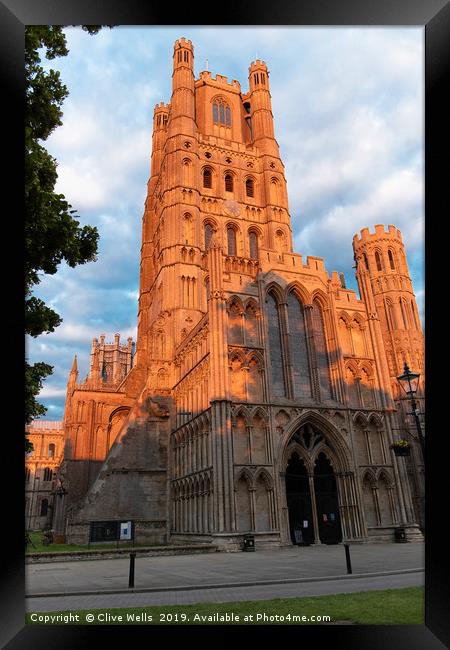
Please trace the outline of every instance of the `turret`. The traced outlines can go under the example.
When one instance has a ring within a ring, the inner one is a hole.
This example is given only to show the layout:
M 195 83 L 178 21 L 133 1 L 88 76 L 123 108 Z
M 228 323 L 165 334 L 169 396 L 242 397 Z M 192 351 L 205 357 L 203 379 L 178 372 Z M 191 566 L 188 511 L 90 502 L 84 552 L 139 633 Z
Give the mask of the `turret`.
M 74 357 L 72 367 L 69 374 L 68 385 L 69 386 L 73 387 L 77 384 L 78 378 L 77 356 L 75 354 Z
M 257 60 L 251 63 L 249 70 L 249 89 L 248 98 L 250 102 L 251 113 L 252 135 L 253 140 L 262 153 L 268 154 L 279 158 L 279 153 L 278 146 L 274 136 L 274 130 L 270 91 L 269 90 L 269 73 L 266 65 L 264 61 Z
M 417 305 L 409 273 L 401 232 L 394 225 L 389 225 L 386 232 L 384 225 L 375 225 L 375 233 L 370 233 L 368 228 L 362 229 L 360 237 L 354 236 L 353 245 L 357 269 L 356 273 L 361 295 L 367 305 L 376 310 L 380 322 L 393 390 L 396 396 L 398 388 L 396 378 L 402 372 L 405 360 L 414 371 L 423 372 L 423 337 Z
M 169 126 L 169 135 L 174 135 L 178 133 L 185 135 L 193 135 L 195 124 L 194 120 L 195 116 L 194 75 L 194 52 L 192 42 L 183 38 L 175 42 L 174 47 L 173 61 L 172 92 Z

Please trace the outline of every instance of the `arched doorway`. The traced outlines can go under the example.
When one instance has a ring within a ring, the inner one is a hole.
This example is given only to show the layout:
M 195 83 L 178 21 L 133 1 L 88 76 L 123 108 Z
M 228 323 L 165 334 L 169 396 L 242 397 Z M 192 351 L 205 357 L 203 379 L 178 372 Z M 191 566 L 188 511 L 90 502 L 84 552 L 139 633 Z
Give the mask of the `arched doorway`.
M 316 461 L 314 471 L 314 484 L 317 510 L 319 534 L 320 542 L 328 544 L 336 544 L 342 542 L 342 537 L 336 480 L 332 466 L 325 453 L 321 452 Z
M 294 452 L 289 459 L 286 471 L 286 494 L 289 517 L 290 536 L 293 544 L 303 543 L 308 544 L 314 543 L 314 534 L 311 497 L 310 491 L 308 474 L 303 461 L 297 452 Z
M 289 523 L 289 534 L 293 544 L 303 543 L 310 544 L 315 543 L 336 544 L 342 542 L 342 533 L 339 509 L 339 502 L 336 478 L 331 460 L 333 456 L 332 448 L 325 436 L 316 426 L 308 423 L 295 432 L 288 443 L 285 470 L 286 497 Z M 317 454 L 319 444 L 322 450 Z M 329 447 L 330 453 L 326 453 Z

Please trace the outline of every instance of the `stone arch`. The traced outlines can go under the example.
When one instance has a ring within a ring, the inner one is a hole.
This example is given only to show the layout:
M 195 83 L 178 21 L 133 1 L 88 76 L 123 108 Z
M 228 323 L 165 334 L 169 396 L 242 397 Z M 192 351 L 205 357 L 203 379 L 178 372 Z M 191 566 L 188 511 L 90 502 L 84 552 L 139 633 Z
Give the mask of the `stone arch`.
M 280 309 L 280 303 L 284 302 L 283 297 L 283 292 L 276 283 L 271 283 L 270 288 L 267 292 L 266 297 L 266 310 L 271 378 L 271 389 L 274 397 L 285 397 L 287 389 L 287 382 L 284 345 L 282 339 L 282 331 L 284 324 L 283 314 Z
M 343 439 L 341 432 L 324 416 L 320 413 L 308 409 L 292 421 L 286 426 L 284 434 L 280 438 L 277 449 L 277 457 L 281 459 L 281 465 L 280 470 L 283 471 L 287 464 L 286 454 L 290 446 L 289 443 L 294 433 L 306 424 L 310 423 L 322 432 L 326 439 L 331 443 L 330 447 L 335 456 L 337 471 L 342 472 L 349 472 L 351 465 L 350 460 L 351 456 L 349 447 Z
M 301 301 L 303 305 L 308 305 L 312 303 L 311 294 L 305 286 L 296 280 L 287 285 L 285 289 L 284 294 L 285 300 L 287 300 L 290 293 L 292 293 Z
M 236 524 L 238 532 L 247 532 L 253 530 L 253 518 L 251 492 L 254 490 L 253 481 L 253 477 L 247 468 L 243 468 L 236 478 L 235 485 L 236 509 Z
M 250 463 L 250 449 L 249 428 L 251 420 L 246 409 L 245 410 L 241 408 L 236 414 L 232 423 L 232 430 L 233 448 L 234 462 L 238 464 Z
M 322 310 L 328 308 L 329 306 L 329 299 L 327 295 L 322 289 L 318 288 L 314 290 L 313 291 L 311 295 L 311 303 L 316 300 L 320 303 Z
M 265 288 L 265 294 L 266 302 L 269 295 L 273 296 L 277 304 L 284 302 L 285 298 L 285 292 L 283 288 L 275 281 L 271 281 Z
M 364 483 L 366 481 L 369 483 L 372 489 L 376 488 L 377 482 L 377 478 L 376 474 L 372 468 L 366 468 L 362 474 L 361 477 L 361 483 Z

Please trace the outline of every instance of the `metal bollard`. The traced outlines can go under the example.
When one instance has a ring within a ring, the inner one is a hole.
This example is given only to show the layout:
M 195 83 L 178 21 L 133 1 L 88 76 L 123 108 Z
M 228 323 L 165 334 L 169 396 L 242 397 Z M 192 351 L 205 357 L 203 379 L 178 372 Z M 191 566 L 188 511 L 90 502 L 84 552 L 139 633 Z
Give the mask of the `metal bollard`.
M 134 585 L 135 563 L 136 554 L 135 552 L 131 552 L 130 555 L 129 577 L 129 583 L 128 587 L 133 589 Z
M 347 570 L 347 574 L 352 574 L 352 569 L 350 555 L 349 546 L 348 544 L 344 544 L 346 558 Z

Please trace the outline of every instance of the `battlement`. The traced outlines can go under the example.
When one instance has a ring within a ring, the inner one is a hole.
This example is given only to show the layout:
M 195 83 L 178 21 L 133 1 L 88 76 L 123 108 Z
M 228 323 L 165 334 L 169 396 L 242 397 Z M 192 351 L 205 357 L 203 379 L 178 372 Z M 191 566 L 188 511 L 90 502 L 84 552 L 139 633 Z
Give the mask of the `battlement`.
M 264 60 L 256 59 L 256 60 L 251 62 L 249 69 L 249 72 L 253 72 L 251 71 L 258 69 L 263 68 L 267 71 L 267 66 Z
M 168 112 L 170 108 L 170 103 L 167 103 L 167 104 L 163 101 L 159 102 L 161 103 L 155 105 L 154 110 L 155 115 L 158 112 Z
M 211 71 L 205 70 L 200 72 L 199 76 L 199 80 L 206 82 L 215 82 L 216 84 L 220 84 L 235 89 L 240 92 L 240 82 L 234 79 L 229 81 L 227 76 L 218 74 L 213 78 Z
M 355 246 L 359 244 L 367 242 L 372 241 L 381 237 L 385 238 L 389 237 L 401 240 L 402 242 L 402 235 L 400 230 L 393 225 L 388 225 L 388 231 L 383 224 L 377 224 L 373 227 L 375 228 L 375 233 L 371 233 L 368 227 L 361 229 L 359 237 L 357 233 L 353 236 L 353 245 Z
M 174 49 L 176 49 L 180 47 L 183 47 L 191 50 L 192 52 L 194 48 L 190 39 L 185 40 L 185 37 L 181 37 L 181 38 L 176 40 L 174 45 Z

